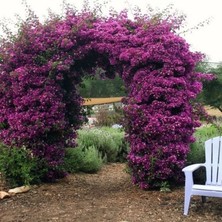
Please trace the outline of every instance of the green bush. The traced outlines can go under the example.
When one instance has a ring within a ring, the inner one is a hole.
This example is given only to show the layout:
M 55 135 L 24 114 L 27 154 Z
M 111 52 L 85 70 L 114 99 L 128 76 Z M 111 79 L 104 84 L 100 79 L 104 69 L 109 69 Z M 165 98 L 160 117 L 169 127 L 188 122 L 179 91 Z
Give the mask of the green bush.
M 196 140 L 193 144 L 190 145 L 190 151 L 187 157 L 187 165 L 198 163 L 204 163 L 205 161 L 205 152 L 204 148 L 205 144 L 204 144 L 206 140 L 207 140 L 214 137 L 219 136 L 221 135 L 220 130 L 221 129 L 219 129 L 213 125 L 209 125 L 211 126 L 204 126 L 200 128 L 197 129 L 194 135 Z M 200 169 L 194 172 L 194 180 L 199 183 L 204 183 L 205 179 L 205 169 L 203 168 Z
M 103 162 L 113 162 L 122 161 L 120 162 L 126 161 L 126 156 L 128 152 L 129 148 L 128 143 L 124 139 L 124 132 L 120 129 L 115 129 L 108 127 L 101 127 L 103 128 L 84 129 L 78 130 L 78 135 L 77 139 L 78 147 L 74 148 L 67 148 L 65 154 L 64 162 L 63 167 L 64 170 L 70 173 L 80 172 L 80 171 L 89 173 L 93 173 L 98 171 L 102 166 Z
M 222 135 L 221 134 L 219 129 L 213 125 L 209 125 L 211 126 L 205 126 L 197 129 L 194 135 L 194 136 L 196 140 L 190 147 L 190 151 L 188 155 L 187 162 L 187 164 L 200 163 L 204 162 L 205 160 L 205 156 L 204 145 L 205 141 L 211 138 Z
M 115 129 L 107 127 L 101 127 L 103 128 L 83 129 L 78 131 L 77 143 L 81 146 L 87 148 L 91 146 L 93 146 L 101 153 L 103 158 L 106 158 L 108 162 L 111 162 L 124 161 L 128 152 L 128 144 L 125 142 L 124 137 L 124 132 L 119 129 Z
M 121 124 L 123 120 L 124 117 L 122 108 L 119 108 L 114 105 L 114 110 L 112 111 L 110 111 L 104 108 L 100 108 L 97 113 L 96 115 L 97 123 L 96 121 L 96 126 L 101 127 L 105 126 L 110 127 L 114 124 Z
M 121 129 L 122 128 L 118 129 L 107 127 L 102 127 L 101 130 L 109 134 L 114 142 L 115 142 L 115 146 L 119 148 L 117 148 L 117 153 L 115 157 L 113 162 L 125 162 L 129 151 L 129 145 L 127 141 L 125 139 L 125 132 Z
M 103 160 L 100 153 L 98 151 L 94 146 L 89 146 L 91 147 L 86 148 L 79 146 L 75 148 L 67 148 L 66 150 L 63 167 L 64 170 L 70 173 L 81 172 L 91 173 L 95 173 L 101 169 L 103 162 Z
M 83 161 L 83 157 L 84 157 L 82 148 L 78 147 L 74 148 L 68 148 L 65 150 L 65 154 L 63 166 L 65 171 L 69 173 L 73 173 L 78 172 L 81 170 L 82 163 Z
M 23 185 L 27 185 L 40 182 L 40 180 L 44 172 L 46 172 L 46 168 L 44 171 L 44 169 L 40 170 L 38 166 L 39 166 L 39 162 L 37 158 L 33 156 L 30 150 L 28 150 L 24 147 L 20 148 L 14 147 L 8 147 L 2 144 L 0 144 L 0 171 L 3 175 L 6 180 L 7 184 L 11 187 L 19 186 Z
M 83 151 L 83 158 L 82 165 L 80 169 L 83 172 L 90 173 L 94 173 L 101 169 L 103 162 L 103 160 L 100 153 L 99 152 L 94 146 L 91 146 L 84 150 Z

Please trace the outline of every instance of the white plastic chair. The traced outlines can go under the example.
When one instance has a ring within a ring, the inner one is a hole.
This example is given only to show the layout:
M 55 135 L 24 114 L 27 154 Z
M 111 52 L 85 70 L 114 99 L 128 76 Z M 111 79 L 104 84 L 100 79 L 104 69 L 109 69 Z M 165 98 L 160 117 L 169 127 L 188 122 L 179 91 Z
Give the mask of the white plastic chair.
M 222 136 L 220 136 L 207 140 L 205 143 L 205 163 L 195 164 L 190 165 L 186 167 L 182 170 L 185 174 L 185 190 L 184 211 L 184 215 L 187 215 L 188 213 L 190 202 L 192 195 L 198 195 L 202 196 L 202 200 L 204 201 L 206 197 L 206 196 L 217 197 L 222 197 Z M 199 168 L 201 167 L 205 167 L 206 169 L 206 181 L 205 185 L 195 184 L 194 185 L 193 176 L 193 172 Z

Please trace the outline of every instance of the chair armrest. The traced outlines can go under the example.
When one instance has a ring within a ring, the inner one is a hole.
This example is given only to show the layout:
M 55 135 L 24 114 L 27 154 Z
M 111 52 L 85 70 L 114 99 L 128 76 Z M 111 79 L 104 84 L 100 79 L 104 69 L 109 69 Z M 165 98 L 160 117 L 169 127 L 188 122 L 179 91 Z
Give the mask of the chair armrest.
M 186 167 L 181 170 L 184 172 L 185 176 L 185 189 L 188 191 L 186 192 L 190 192 L 192 187 L 194 183 L 193 178 L 193 172 L 199 168 L 201 167 L 205 167 L 205 164 L 204 163 L 201 163 L 197 164 L 193 164 Z
M 203 163 L 199 163 L 197 164 L 193 164 L 186 167 L 181 170 L 185 173 L 186 172 L 192 172 L 196 170 L 201 167 L 205 167 L 205 164 Z

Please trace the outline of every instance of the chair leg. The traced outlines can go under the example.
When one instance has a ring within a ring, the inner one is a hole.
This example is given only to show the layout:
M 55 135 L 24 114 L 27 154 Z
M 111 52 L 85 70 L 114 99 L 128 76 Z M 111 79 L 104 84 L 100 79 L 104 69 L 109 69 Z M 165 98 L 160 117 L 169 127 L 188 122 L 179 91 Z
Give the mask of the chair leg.
M 202 196 L 201 195 L 202 203 L 206 203 L 206 196 Z
M 184 215 L 188 215 L 189 205 L 190 205 L 191 195 L 189 194 L 190 195 L 186 194 L 185 193 L 184 207 Z

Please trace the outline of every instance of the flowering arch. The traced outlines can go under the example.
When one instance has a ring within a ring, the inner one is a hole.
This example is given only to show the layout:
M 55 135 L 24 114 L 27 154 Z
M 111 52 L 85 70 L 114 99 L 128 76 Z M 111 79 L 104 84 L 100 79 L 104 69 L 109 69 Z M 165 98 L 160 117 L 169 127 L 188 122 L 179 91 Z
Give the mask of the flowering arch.
M 133 182 L 144 188 L 155 186 L 158 182 L 170 179 L 179 179 L 181 169 L 184 165 L 189 145 L 193 140 L 194 127 L 198 126 L 198 120 L 194 114 L 190 102 L 201 91 L 200 75 L 194 72 L 195 65 L 201 58 L 200 54 L 190 52 L 188 44 L 174 32 L 173 22 L 162 21 L 158 22 L 145 18 L 139 18 L 134 21 L 128 19 L 125 13 L 106 19 L 96 17 L 89 13 L 79 14 L 69 11 L 64 19 L 54 18 L 43 24 L 34 19 L 23 24 L 19 33 L 12 41 L 3 41 L 0 50 L 0 124 L 1 122 L 0 137 L 6 144 L 15 144 L 19 147 L 24 146 L 31 150 L 33 154 L 46 161 L 48 167 L 47 178 L 51 179 L 60 177 L 62 172 L 57 169 L 62 164 L 65 146 L 75 146 L 76 131 L 81 123 L 81 112 L 82 98 L 78 95 L 76 87 L 81 81 L 86 72 L 92 74 L 97 67 L 103 68 L 105 76 L 112 78 L 117 72 L 122 78 L 128 91 L 128 96 L 125 100 L 125 123 L 126 137 L 131 147 L 128 159 L 132 174 Z

